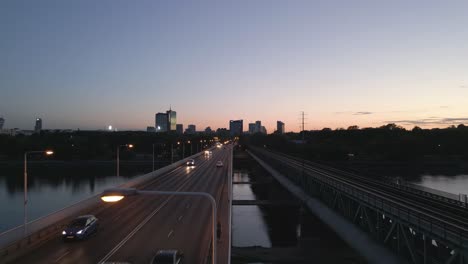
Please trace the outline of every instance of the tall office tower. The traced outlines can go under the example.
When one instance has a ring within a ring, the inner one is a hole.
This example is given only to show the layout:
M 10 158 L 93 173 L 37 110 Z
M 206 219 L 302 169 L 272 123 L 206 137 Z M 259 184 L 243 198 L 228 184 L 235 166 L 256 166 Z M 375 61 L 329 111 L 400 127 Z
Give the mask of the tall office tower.
M 261 131 L 261 126 L 262 128 L 261 121 L 256 121 L 255 124 L 255 129 L 254 133 L 260 133 Z
M 42 119 L 40 118 L 36 118 L 36 120 L 34 130 L 37 134 L 38 133 L 42 130 Z
M 284 122 L 280 121 L 277 121 L 277 131 L 275 131 L 279 134 L 284 134 L 285 132 L 285 126 Z
M 183 124 L 177 124 L 176 127 L 176 133 L 180 135 L 181 134 L 183 134 Z
M 254 134 L 255 132 L 255 128 L 256 124 L 254 123 L 249 123 L 248 126 L 248 130 L 249 134 Z
M 5 122 L 5 119 L 2 117 L 0 117 L 0 130 L 2 130 Z
M 176 124 L 177 126 L 176 119 L 176 112 L 171 110 L 166 111 L 167 117 L 167 131 L 176 131 Z
M 156 132 L 167 132 L 168 130 L 167 126 L 168 124 L 168 117 L 166 113 L 157 113 L 155 116 L 155 124 Z
M 231 137 L 232 136 L 237 136 L 242 135 L 243 131 L 243 120 L 230 120 L 229 127 Z

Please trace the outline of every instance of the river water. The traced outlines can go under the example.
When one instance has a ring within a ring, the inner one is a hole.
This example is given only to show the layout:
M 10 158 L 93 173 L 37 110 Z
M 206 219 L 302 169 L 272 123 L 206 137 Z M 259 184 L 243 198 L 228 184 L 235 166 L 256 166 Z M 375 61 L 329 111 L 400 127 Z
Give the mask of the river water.
M 134 177 L 151 171 L 152 164 L 135 164 L 129 165 L 121 164 L 121 177 L 115 177 L 115 163 L 111 162 L 95 162 L 91 163 L 83 162 L 79 163 L 30 163 L 28 169 L 28 220 L 30 221 L 46 215 L 89 197 L 100 193 L 105 189 L 117 186 L 125 182 Z M 0 167 L 0 233 L 17 226 L 23 224 L 24 210 L 24 192 L 23 169 L 22 164 L 2 164 Z
M 438 175 L 433 175 L 425 174 L 418 177 L 411 182 L 425 187 L 426 187 L 438 190 L 455 194 L 468 194 L 468 174 L 462 174 L 454 176 Z

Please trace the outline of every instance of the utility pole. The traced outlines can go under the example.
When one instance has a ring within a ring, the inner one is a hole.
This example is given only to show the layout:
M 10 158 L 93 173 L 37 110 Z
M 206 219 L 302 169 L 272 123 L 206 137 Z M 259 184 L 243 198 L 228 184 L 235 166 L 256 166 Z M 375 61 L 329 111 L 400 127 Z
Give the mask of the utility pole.
M 301 120 L 302 118 L 301 127 L 302 139 L 304 142 L 305 138 L 305 113 L 303 110 L 301 113 Z

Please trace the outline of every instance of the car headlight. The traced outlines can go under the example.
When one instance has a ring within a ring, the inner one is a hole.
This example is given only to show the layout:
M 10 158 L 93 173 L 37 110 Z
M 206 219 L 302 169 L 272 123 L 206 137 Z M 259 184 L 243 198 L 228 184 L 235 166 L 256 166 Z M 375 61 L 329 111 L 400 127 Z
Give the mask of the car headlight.
M 66 235 L 66 231 L 62 231 L 62 235 Z
M 82 234 L 83 230 L 79 230 L 76 234 Z

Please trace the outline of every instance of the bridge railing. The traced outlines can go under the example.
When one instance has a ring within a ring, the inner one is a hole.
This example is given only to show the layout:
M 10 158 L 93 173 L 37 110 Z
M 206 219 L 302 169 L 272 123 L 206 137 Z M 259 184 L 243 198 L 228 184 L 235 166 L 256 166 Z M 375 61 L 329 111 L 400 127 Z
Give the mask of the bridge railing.
M 430 214 L 416 209 L 376 193 L 372 193 L 365 189 L 358 186 L 350 185 L 348 182 L 333 178 L 328 175 L 309 171 L 296 164 L 291 164 L 284 161 L 284 157 L 279 156 L 259 148 L 251 148 L 252 151 L 278 170 L 313 197 L 316 194 L 312 185 L 316 183 L 323 184 L 340 192 L 348 197 L 357 201 L 386 215 L 391 219 L 398 219 L 401 223 L 415 231 L 430 234 L 435 238 L 460 248 L 468 249 L 468 230 L 464 227 L 453 224 Z

